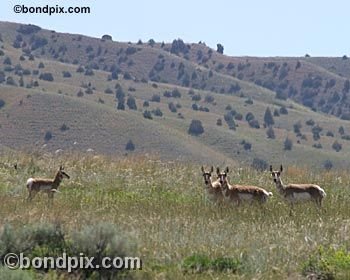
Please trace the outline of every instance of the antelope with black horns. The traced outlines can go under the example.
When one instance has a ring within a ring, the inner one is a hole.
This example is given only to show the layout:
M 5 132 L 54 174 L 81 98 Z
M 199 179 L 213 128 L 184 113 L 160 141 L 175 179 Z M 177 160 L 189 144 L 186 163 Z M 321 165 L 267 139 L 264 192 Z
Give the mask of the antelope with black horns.
M 63 178 L 65 178 L 69 179 L 70 177 L 64 170 L 64 169 L 61 165 L 54 178 L 55 179 L 35 178 L 30 178 L 28 179 L 26 184 L 29 194 L 27 200 L 30 201 L 35 197 L 35 195 L 41 191 L 47 193 L 48 195 L 49 201 L 51 201 L 52 202 L 54 197 L 54 193 L 59 193 L 58 188 Z
M 321 208 L 323 198 L 326 197 L 326 192 L 319 186 L 315 184 L 289 184 L 285 185 L 281 179 L 281 175 L 283 171 L 283 167 L 281 164 L 280 170 L 274 171 L 271 164 L 270 170 L 272 177 L 277 189 L 282 196 L 291 204 L 291 211 L 294 204 L 298 202 L 305 201 L 314 201 L 317 206 Z
M 228 180 L 227 175 L 230 172 L 228 167 L 222 172 L 220 172 L 220 168 L 218 166 L 217 171 L 217 175 L 219 179 L 224 195 L 230 199 L 231 201 L 235 201 L 239 206 L 242 201 L 248 201 L 250 202 L 257 201 L 262 204 L 266 202 L 270 196 L 273 196 L 272 192 L 269 192 L 262 188 L 256 186 L 248 185 L 231 185 Z
M 205 186 L 210 197 L 211 198 L 215 201 L 220 203 L 221 202 L 222 202 L 224 198 L 222 193 L 221 186 L 219 179 L 213 181 L 212 176 L 213 171 L 214 173 L 214 169 L 212 165 L 210 171 L 205 171 L 204 167 L 202 165 L 201 169 L 204 180 Z

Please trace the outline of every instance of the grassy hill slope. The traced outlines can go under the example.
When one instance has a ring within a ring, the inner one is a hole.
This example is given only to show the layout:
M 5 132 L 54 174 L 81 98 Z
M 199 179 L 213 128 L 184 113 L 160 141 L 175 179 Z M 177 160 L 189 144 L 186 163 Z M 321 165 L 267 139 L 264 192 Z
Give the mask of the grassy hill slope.
M 201 44 L 184 45 L 175 52 L 171 44 L 145 43 L 139 44 L 123 43 L 69 34 L 58 33 L 30 26 L 8 23 L 0 23 L 1 40 L 0 65 L 0 98 L 6 103 L 0 110 L 0 130 L 1 144 L 16 149 L 42 148 L 46 151 L 92 149 L 99 153 L 124 155 L 126 143 L 130 140 L 135 144 L 135 154 L 152 153 L 166 159 L 190 160 L 208 164 L 236 162 L 240 164 L 251 164 L 254 158 L 273 163 L 288 162 L 320 167 L 328 159 L 337 167 L 347 167 L 350 123 L 317 110 L 313 110 L 290 99 L 275 98 L 276 93 L 260 85 L 251 73 L 265 73 L 267 81 L 273 72 L 282 73 L 281 66 L 293 69 L 288 71 L 288 85 L 302 83 L 302 75 L 320 75 L 333 78 L 337 81 L 323 96 L 338 87 L 340 77 L 306 59 L 290 58 L 237 58 L 221 55 Z M 264 125 L 264 113 L 268 107 L 273 113 L 275 139 L 268 139 Z M 122 92 L 124 99 L 135 98 L 137 109 L 132 111 L 125 103 L 125 110 L 116 110 L 118 92 Z M 188 130 L 192 120 L 201 120 L 205 132 L 198 136 L 189 136 Z M 248 114 L 253 114 L 259 128 L 252 128 L 246 119 Z M 294 145 L 290 151 L 284 149 L 284 140 L 291 139 Z M 151 112 L 152 120 L 145 119 L 143 115 L 146 110 Z M 209 52 L 208 58 L 197 61 L 201 49 L 203 56 Z M 332 146 L 337 141 L 342 147 L 339 153 Z M 53 81 L 45 80 L 43 74 L 52 74 Z M 314 130 L 319 130 L 320 139 L 314 138 Z M 299 123 L 300 133 L 294 132 L 294 126 Z M 44 140 L 47 132 L 52 133 L 52 138 Z M 234 122 L 230 130 L 227 119 Z M 161 111 L 161 116 L 155 115 L 154 110 Z M 345 133 L 337 132 L 341 126 Z M 301 65 L 295 70 L 299 60 Z

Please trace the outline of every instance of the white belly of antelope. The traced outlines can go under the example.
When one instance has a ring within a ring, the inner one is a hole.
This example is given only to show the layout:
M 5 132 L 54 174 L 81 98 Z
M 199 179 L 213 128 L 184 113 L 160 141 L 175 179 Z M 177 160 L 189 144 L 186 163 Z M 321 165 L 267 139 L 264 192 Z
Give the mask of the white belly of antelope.
M 240 200 L 245 201 L 249 201 L 253 200 L 254 196 L 251 194 L 240 194 L 238 195 L 240 199 Z
M 293 193 L 293 195 L 288 198 L 291 202 L 298 202 L 307 201 L 311 199 L 311 195 L 309 193 L 305 192 L 300 192 L 302 193 Z

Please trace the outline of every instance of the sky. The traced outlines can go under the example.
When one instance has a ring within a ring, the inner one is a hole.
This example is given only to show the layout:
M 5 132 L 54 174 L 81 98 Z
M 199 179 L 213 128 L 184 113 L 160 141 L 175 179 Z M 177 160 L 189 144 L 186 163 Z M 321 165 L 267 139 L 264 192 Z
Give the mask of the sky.
M 204 42 L 215 50 L 218 43 L 224 46 L 224 53 L 233 56 L 303 56 L 307 54 L 314 56 L 350 56 L 350 1 L 344 0 L 334 0 L 330 1 L 320 0 L 217 0 L 210 1 L 204 0 L 179 0 L 175 1 L 157 0 L 108 0 L 1 0 L 0 15 L 0 20 L 14 22 L 38 25 L 43 28 L 62 32 L 82 34 L 95 37 L 100 37 L 105 34 L 111 35 L 115 41 L 136 42 L 140 39 L 145 42 L 152 38 L 157 42 L 170 42 L 179 38 L 188 43 Z M 61 6 L 65 8 L 86 6 L 90 7 L 90 14 L 55 14 L 50 16 L 46 14 L 14 13 L 14 5 L 30 7 L 47 6 Z

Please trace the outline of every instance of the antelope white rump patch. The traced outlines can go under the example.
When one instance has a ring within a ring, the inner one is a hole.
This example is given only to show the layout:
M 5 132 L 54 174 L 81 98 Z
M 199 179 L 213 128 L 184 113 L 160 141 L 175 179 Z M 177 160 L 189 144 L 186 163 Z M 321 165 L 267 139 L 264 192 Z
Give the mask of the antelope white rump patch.
M 27 181 L 26 185 L 28 185 L 26 186 L 30 188 L 32 186 L 34 179 L 33 178 L 29 178 Z

